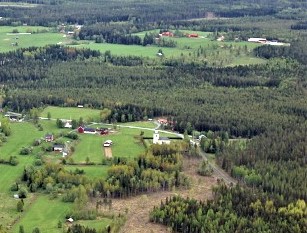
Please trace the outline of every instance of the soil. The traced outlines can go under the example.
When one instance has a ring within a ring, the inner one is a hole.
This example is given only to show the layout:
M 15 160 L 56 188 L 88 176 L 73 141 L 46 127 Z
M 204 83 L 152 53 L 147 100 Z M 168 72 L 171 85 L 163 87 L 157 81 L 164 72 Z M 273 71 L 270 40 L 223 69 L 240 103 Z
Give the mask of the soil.
M 104 154 L 106 158 L 112 158 L 112 148 L 110 147 L 104 147 Z

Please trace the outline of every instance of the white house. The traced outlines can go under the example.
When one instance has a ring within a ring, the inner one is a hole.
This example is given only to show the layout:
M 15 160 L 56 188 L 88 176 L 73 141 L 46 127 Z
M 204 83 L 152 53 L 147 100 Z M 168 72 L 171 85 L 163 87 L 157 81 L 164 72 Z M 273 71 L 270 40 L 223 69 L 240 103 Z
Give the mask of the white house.
M 158 130 L 155 130 L 153 136 L 153 144 L 160 144 L 158 145 L 165 144 L 170 144 L 170 139 L 166 137 L 160 137 Z
M 250 38 L 249 37 L 248 42 L 261 43 L 266 43 L 267 41 L 267 39 L 265 38 Z

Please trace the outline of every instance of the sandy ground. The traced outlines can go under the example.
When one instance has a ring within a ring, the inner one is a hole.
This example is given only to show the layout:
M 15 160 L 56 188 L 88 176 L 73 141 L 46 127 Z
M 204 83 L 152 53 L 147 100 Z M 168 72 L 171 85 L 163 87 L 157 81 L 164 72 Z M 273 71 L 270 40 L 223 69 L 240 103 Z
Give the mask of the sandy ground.
M 104 147 L 104 154 L 106 158 L 112 158 L 112 148 L 110 147 Z
M 185 159 L 184 164 L 184 172 L 191 180 L 192 185 L 190 189 L 186 190 L 180 190 L 180 189 L 169 191 L 164 191 L 153 193 L 141 195 L 135 197 L 123 199 L 112 199 L 112 210 L 116 213 L 124 213 L 128 211 L 126 224 L 121 228 L 121 233 L 161 233 L 172 232 L 168 228 L 162 225 L 156 224 L 149 222 L 149 213 L 153 208 L 155 206 L 159 206 L 162 200 L 164 200 L 168 197 L 175 195 L 180 195 L 186 197 L 188 196 L 200 200 L 204 200 L 212 198 L 212 194 L 211 189 L 217 182 L 215 177 L 207 177 L 199 176 L 196 171 L 201 160 L 197 159 Z

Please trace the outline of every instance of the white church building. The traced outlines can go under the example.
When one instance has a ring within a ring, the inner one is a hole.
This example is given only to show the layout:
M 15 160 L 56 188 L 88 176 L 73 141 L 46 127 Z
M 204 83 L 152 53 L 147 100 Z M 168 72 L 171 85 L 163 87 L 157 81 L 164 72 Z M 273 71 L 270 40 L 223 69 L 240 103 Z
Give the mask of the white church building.
M 153 136 L 153 144 L 160 144 L 158 145 L 166 144 L 170 144 L 170 139 L 166 137 L 160 137 L 159 132 L 158 130 L 155 130 Z

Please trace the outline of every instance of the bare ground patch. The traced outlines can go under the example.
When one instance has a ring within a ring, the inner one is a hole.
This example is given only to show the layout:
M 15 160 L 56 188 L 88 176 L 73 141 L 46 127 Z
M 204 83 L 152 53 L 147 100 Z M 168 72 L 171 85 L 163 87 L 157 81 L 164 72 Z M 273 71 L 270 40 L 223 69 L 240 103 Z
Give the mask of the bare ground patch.
M 110 147 L 104 147 L 104 154 L 106 158 L 112 158 L 112 148 Z
M 122 199 L 112 199 L 112 211 L 115 213 L 123 213 L 127 212 L 127 220 L 125 224 L 121 229 L 120 233 L 142 233 L 146 232 L 151 233 L 165 233 L 171 231 L 165 226 L 149 222 L 149 213 L 153 208 L 155 206 L 159 206 L 162 200 L 164 201 L 166 198 L 175 195 L 180 195 L 184 197 L 189 197 L 194 198 L 200 200 L 204 200 L 212 198 L 212 191 L 211 193 L 212 186 L 216 184 L 217 182 L 215 177 L 207 177 L 199 176 L 196 171 L 201 160 L 193 158 L 191 159 L 184 159 L 184 172 L 190 179 L 192 184 L 190 189 L 186 190 L 176 189 L 176 190 L 156 192 L 156 193 L 145 194 L 130 198 Z

